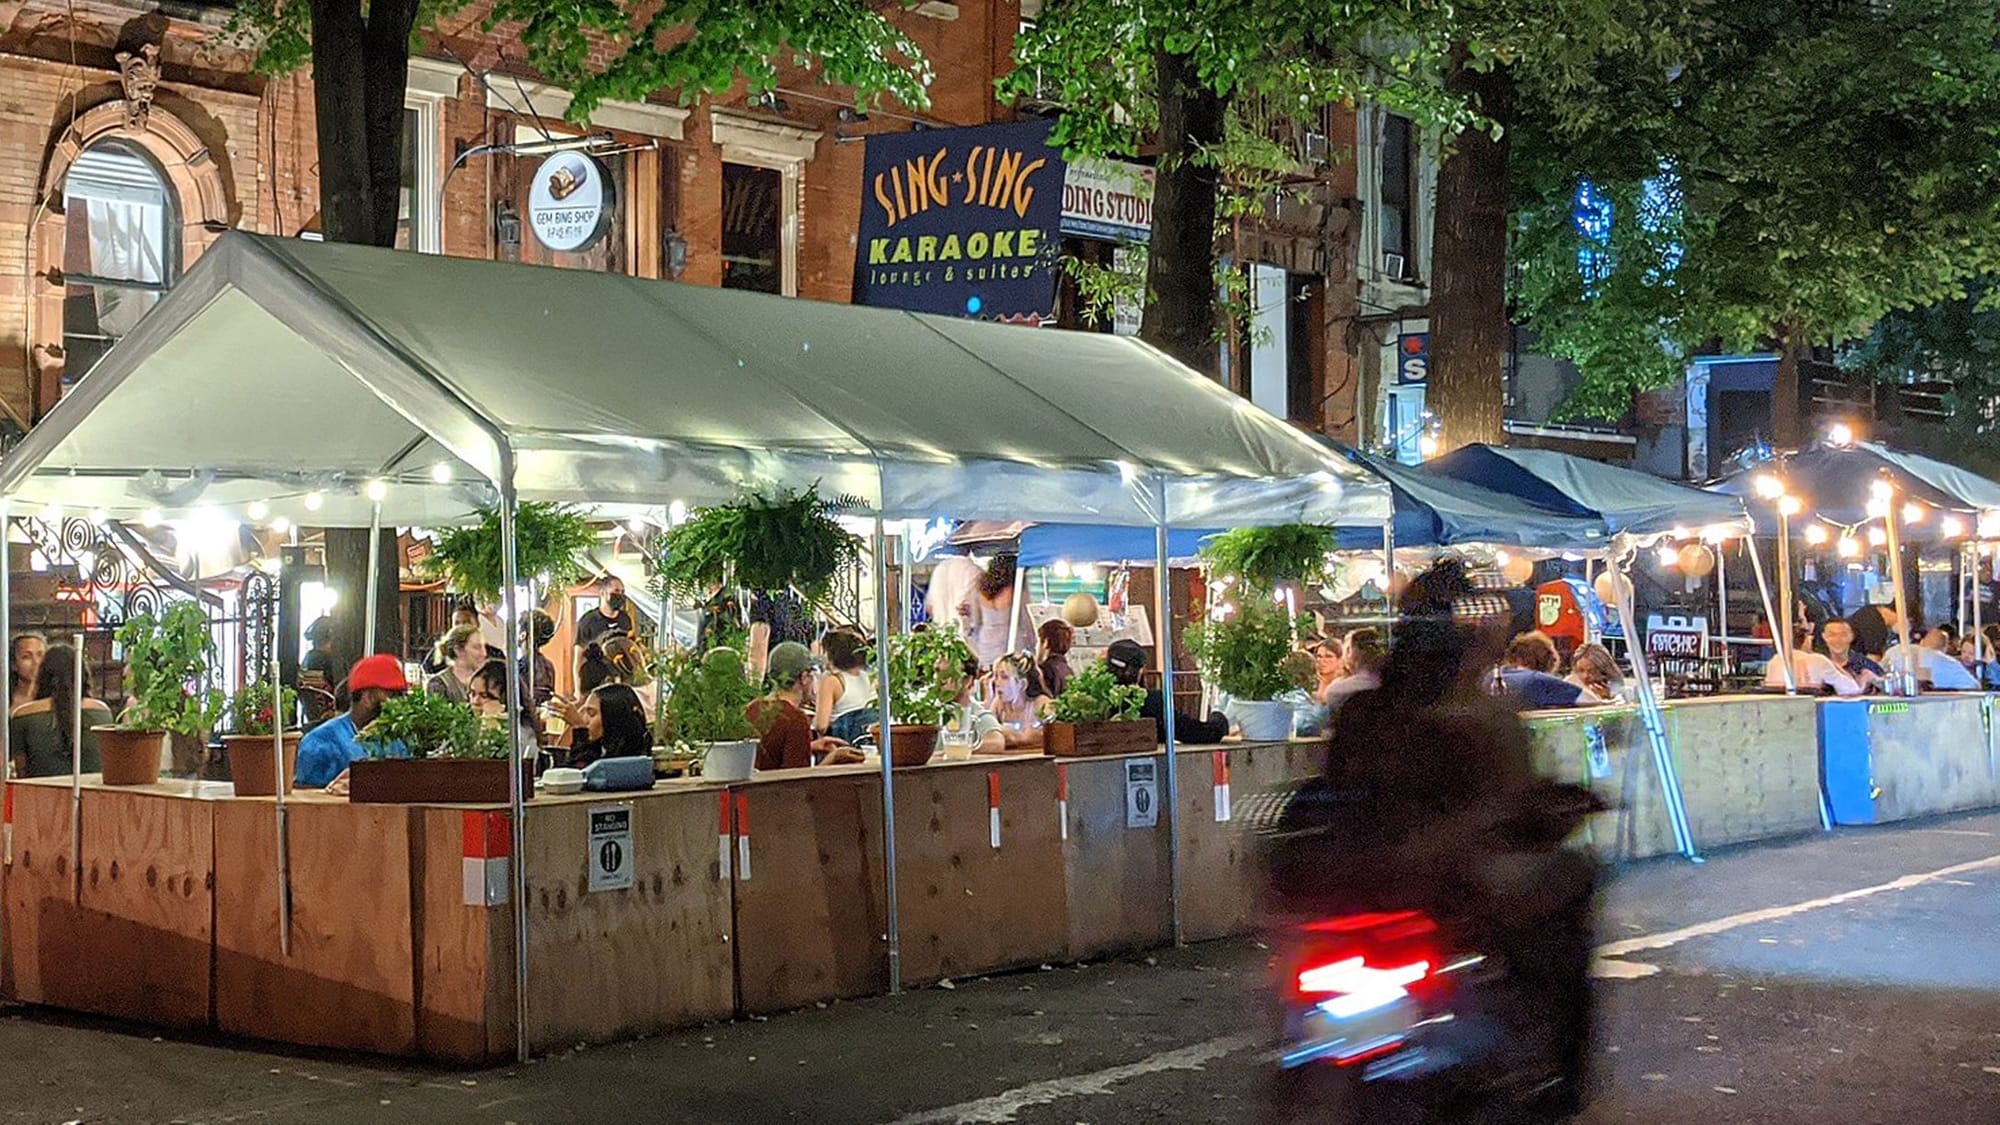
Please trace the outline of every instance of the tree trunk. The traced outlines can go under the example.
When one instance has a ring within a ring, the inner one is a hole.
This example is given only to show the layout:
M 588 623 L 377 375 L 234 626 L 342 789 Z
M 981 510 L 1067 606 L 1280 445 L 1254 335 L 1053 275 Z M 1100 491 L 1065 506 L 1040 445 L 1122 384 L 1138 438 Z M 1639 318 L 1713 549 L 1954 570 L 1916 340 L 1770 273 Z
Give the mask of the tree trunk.
M 396 243 L 409 42 L 417 12 L 416 0 L 369 0 L 365 19 L 360 0 L 310 0 L 311 31 L 322 236 L 328 241 L 391 247 Z M 336 669 L 342 672 L 364 653 L 369 532 L 365 529 L 327 528 L 324 532 L 328 582 L 341 594 L 331 615 Z M 381 554 L 373 561 L 378 577 L 376 650 L 401 654 L 402 622 L 396 529 L 384 527 Z
M 1781 325 L 1777 330 L 1779 360 L 1775 376 L 1772 398 L 1771 432 L 1774 447 L 1781 450 L 1799 448 L 1803 431 L 1804 396 L 1802 392 L 1801 355 L 1807 349 L 1802 342 L 1803 334 L 1795 326 Z
M 1504 65 L 1482 72 L 1472 68 L 1466 48 L 1456 47 L 1446 77 L 1445 88 L 1502 130 L 1497 140 L 1481 126 L 1466 130 L 1451 144 L 1439 171 L 1431 271 L 1431 362 L 1426 403 L 1441 423 L 1444 448 L 1476 442 L 1497 443 L 1503 441 L 1504 372 L 1511 331 L 1506 299 L 1509 135 L 1516 104 L 1514 78 Z
M 1224 137 L 1227 101 L 1202 82 L 1189 58 L 1161 51 L 1156 58 L 1159 89 L 1161 153 L 1155 185 L 1147 276 L 1147 299 L 1139 337 L 1196 370 L 1213 374 L 1218 366 L 1215 227 L 1220 180 L 1216 152 Z

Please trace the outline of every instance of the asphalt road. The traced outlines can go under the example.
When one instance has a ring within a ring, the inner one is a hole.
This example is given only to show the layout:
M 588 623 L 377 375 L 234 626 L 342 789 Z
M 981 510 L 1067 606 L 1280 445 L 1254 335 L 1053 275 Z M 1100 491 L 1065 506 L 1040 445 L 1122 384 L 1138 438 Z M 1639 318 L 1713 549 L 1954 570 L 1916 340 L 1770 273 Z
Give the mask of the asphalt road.
M 15 1009 L 0 1020 L 0 1122 L 339 1122 L 343 1125 L 480 1122 L 824 1123 L 1090 1125 L 1260 1121 L 1266 1044 L 1254 998 L 1266 954 L 1248 940 L 1208 944 L 1141 959 L 1029 972 L 560 1055 L 522 1067 L 467 1073 L 414 1069 L 371 1059 L 288 1053 L 237 1043 L 157 1038 L 147 1031 Z M 1586 1120 L 1661 1125 L 2000 1122 L 2000 815 L 1844 833 L 1714 855 L 1700 868 L 1669 860 L 1634 866 L 1616 878 L 1603 919 L 1605 1093 Z

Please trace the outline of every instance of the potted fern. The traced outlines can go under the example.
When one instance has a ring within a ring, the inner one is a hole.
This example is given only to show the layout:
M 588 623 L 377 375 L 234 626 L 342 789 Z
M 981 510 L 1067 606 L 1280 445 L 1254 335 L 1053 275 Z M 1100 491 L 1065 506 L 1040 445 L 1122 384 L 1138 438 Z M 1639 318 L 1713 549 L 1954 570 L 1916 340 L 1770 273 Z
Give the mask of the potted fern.
M 443 696 L 416 691 L 386 700 L 379 716 L 360 732 L 357 739 L 369 756 L 352 764 L 349 776 L 349 799 L 355 803 L 503 803 L 511 798 L 509 729 L 485 724 L 471 708 Z M 532 762 L 519 762 L 524 793 L 532 792 Z
M 975 659 L 973 652 L 954 625 L 895 636 L 890 642 L 887 697 L 891 719 L 891 752 L 893 765 L 900 767 L 926 764 L 935 751 L 942 725 L 956 707 L 965 664 Z
M 1202 623 L 1190 631 L 1191 648 L 1209 681 L 1230 697 L 1227 709 L 1247 741 L 1283 741 L 1292 735 L 1294 705 L 1278 697 L 1293 689 L 1310 686 L 1311 662 L 1293 659 L 1298 631 L 1289 614 L 1266 598 L 1246 597 L 1241 605 L 1228 609 L 1222 619 Z
M 551 588 L 567 588 L 587 575 L 586 557 L 596 538 L 589 520 L 579 509 L 557 503 L 523 502 L 516 505 L 515 527 L 517 575 L 525 583 L 549 583 Z M 487 606 L 501 602 L 505 584 L 499 510 L 494 508 L 483 510 L 480 524 L 442 531 L 428 565 L 454 591 Z
M 1157 750 L 1155 723 L 1139 718 L 1146 692 L 1138 686 L 1120 684 L 1105 661 L 1100 660 L 1074 675 L 1054 702 L 1053 718 L 1044 726 L 1046 753 L 1056 757 L 1075 757 L 1146 754 Z
M 237 797 L 274 796 L 281 777 L 288 793 L 295 773 L 297 753 L 303 733 L 297 727 L 297 694 L 290 688 L 283 689 L 274 708 L 272 685 L 262 679 L 250 684 L 228 701 L 230 731 L 222 739 Z M 284 764 L 278 771 L 275 747 L 282 744 Z
M 861 542 L 838 523 L 838 514 L 855 503 L 850 498 L 826 498 L 813 486 L 797 493 L 778 489 L 753 492 L 734 503 L 696 509 L 684 523 L 663 533 L 656 542 L 650 565 L 655 586 L 663 597 L 701 602 L 719 588 L 740 588 L 772 595 L 793 590 L 810 605 L 825 601 L 843 570 L 857 563 Z
M 171 734 L 202 742 L 215 728 L 225 705 L 222 691 L 201 686 L 217 655 L 206 614 L 196 603 L 186 602 L 171 606 L 162 616 L 135 615 L 120 626 L 115 634 L 131 672 L 133 702 L 116 724 L 95 728 L 105 785 L 139 785 L 155 783 L 159 778 L 166 737 Z
M 668 655 L 661 674 L 667 687 L 661 705 L 660 731 L 663 743 L 700 756 L 702 777 L 713 780 L 742 781 L 751 777 L 757 746 L 757 735 L 745 712 L 758 695 L 739 650 L 718 647 L 700 656 L 686 651 Z

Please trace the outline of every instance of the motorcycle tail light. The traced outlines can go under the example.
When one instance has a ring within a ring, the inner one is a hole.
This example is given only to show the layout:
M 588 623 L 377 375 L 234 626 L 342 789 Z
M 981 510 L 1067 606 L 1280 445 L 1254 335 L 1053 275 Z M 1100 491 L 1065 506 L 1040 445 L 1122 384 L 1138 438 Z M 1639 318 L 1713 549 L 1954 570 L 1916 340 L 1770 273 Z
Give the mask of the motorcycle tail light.
M 1337 1019 L 1350 1019 L 1401 1001 L 1410 995 L 1410 990 L 1431 976 L 1435 963 L 1434 959 L 1371 964 L 1366 957 L 1357 955 L 1334 961 L 1310 965 L 1300 970 L 1296 979 L 1298 994 Z
M 1443 960 L 1438 949 L 1438 928 L 1433 920 L 1416 912 L 1342 916 L 1305 925 L 1307 946 L 1295 969 L 1292 984 L 1298 997 L 1338 1019 L 1350 1019 L 1401 1001 L 1432 979 Z

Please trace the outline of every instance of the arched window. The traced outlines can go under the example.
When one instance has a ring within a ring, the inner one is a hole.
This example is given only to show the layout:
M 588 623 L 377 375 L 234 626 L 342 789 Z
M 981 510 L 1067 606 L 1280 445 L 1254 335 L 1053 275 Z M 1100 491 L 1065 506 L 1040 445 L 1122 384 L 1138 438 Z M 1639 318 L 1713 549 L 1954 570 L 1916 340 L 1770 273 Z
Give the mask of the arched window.
M 63 327 L 64 383 L 74 382 L 94 366 L 113 343 L 130 331 L 175 280 L 180 266 L 181 223 L 176 195 L 156 162 L 137 145 L 109 138 L 90 145 L 75 160 L 64 177 Z

